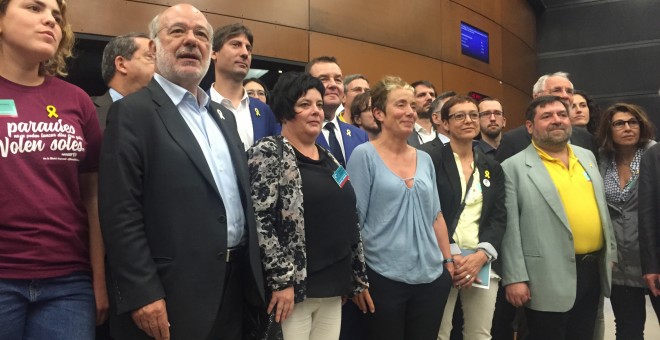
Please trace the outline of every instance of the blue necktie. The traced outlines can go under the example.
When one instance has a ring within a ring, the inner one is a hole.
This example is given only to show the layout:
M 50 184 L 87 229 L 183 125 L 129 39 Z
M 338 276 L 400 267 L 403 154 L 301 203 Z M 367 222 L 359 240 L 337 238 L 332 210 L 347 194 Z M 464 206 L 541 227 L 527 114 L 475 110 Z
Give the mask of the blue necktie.
M 330 122 L 324 126 L 324 129 L 328 130 L 329 134 L 329 144 L 330 150 L 333 155 L 341 165 L 345 168 L 345 160 L 338 140 L 336 137 L 334 126 L 334 123 Z

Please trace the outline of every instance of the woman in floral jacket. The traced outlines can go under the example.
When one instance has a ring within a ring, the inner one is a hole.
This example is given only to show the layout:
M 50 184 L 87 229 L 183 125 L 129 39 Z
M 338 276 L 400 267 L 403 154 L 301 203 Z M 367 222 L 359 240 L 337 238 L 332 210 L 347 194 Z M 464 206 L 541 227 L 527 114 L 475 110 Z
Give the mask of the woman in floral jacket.
M 368 282 L 357 216 L 355 193 L 345 171 L 328 151 L 314 143 L 323 125 L 323 83 L 309 75 L 295 72 L 282 75 L 274 88 L 272 108 L 276 116 L 282 123 L 282 135 L 263 138 L 247 151 L 257 225 L 267 286 L 272 293 L 268 309 L 269 314 L 274 310 L 276 321 L 282 322 L 284 339 L 338 339 L 341 320 L 341 301 L 343 296 L 367 295 Z

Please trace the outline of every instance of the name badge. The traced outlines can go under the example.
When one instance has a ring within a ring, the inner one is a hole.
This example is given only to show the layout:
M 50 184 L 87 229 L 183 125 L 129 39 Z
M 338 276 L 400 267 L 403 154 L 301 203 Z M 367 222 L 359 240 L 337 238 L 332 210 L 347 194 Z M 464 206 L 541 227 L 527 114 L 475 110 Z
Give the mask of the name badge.
M 18 116 L 14 100 L 10 99 L 0 99 L 0 117 L 16 117 Z
M 339 166 L 333 174 L 332 176 L 333 178 L 340 188 L 344 188 L 343 187 L 349 179 L 348 173 L 346 171 L 343 167 L 343 166 L 339 165 Z

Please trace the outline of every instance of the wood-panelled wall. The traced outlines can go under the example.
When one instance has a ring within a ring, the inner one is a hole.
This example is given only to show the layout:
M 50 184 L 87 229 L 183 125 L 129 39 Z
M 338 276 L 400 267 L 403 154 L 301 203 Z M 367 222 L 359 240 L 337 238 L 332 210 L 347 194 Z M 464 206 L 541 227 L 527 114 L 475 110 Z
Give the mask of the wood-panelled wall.
M 212 25 L 216 27 L 239 21 L 249 26 L 255 35 L 254 55 L 304 62 L 321 55 L 332 55 L 338 58 L 344 74 L 363 73 L 374 83 L 385 75 L 397 75 L 410 82 L 424 78 L 434 83 L 438 92 L 452 90 L 462 93 L 474 91 L 500 98 L 507 113 L 508 127 L 514 127 L 522 123 L 524 111 L 531 96 L 531 88 L 537 75 L 536 56 L 536 19 L 532 9 L 526 0 L 419 0 L 412 1 L 394 0 L 240 0 L 189 0 L 188 2 L 205 12 Z M 69 16 L 75 32 L 113 36 L 132 31 L 145 31 L 149 21 L 166 7 L 178 2 L 165 0 L 69 0 Z M 490 64 L 485 63 L 461 54 L 460 33 L 460 20 L 490 33 Z

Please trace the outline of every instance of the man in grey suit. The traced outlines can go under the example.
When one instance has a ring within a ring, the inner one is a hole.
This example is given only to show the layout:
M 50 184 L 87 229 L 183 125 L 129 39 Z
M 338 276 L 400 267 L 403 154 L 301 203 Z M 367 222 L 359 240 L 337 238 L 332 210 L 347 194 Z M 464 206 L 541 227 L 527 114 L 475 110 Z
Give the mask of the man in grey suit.
M 603 183 L 594 155 L 590 151 L 568 143 L 572 131 L 567 105 L 557 96 L 540 96 L 533 100 L 526 112 L 526 129 L 532 137 L 532 144 L 519 153 L 506 160 L 502 165 L 505 172 L 506 203 L 508 214 L 508 222 L 502 245 L 502 275 L 508 301 L 515 306 L 526 306 L 530 339 L 592 339 L 601 291 L 606 296 L 610 295 L 611 263 L 616 260 L 616 245 L 608 212 Z
M 149 36 L 143 33 L 129 33 L 129 34 L 118 36 L 110 40 L 104 49 L 101 68 L 103 80 L 109 89 L 104 95 L 91 98 L 95 104 L 101 128 L 105 130 L 108 111 L 112 103 L 146 86 L 151 79 L 154 73 L 154 57 L 149 48 Z

